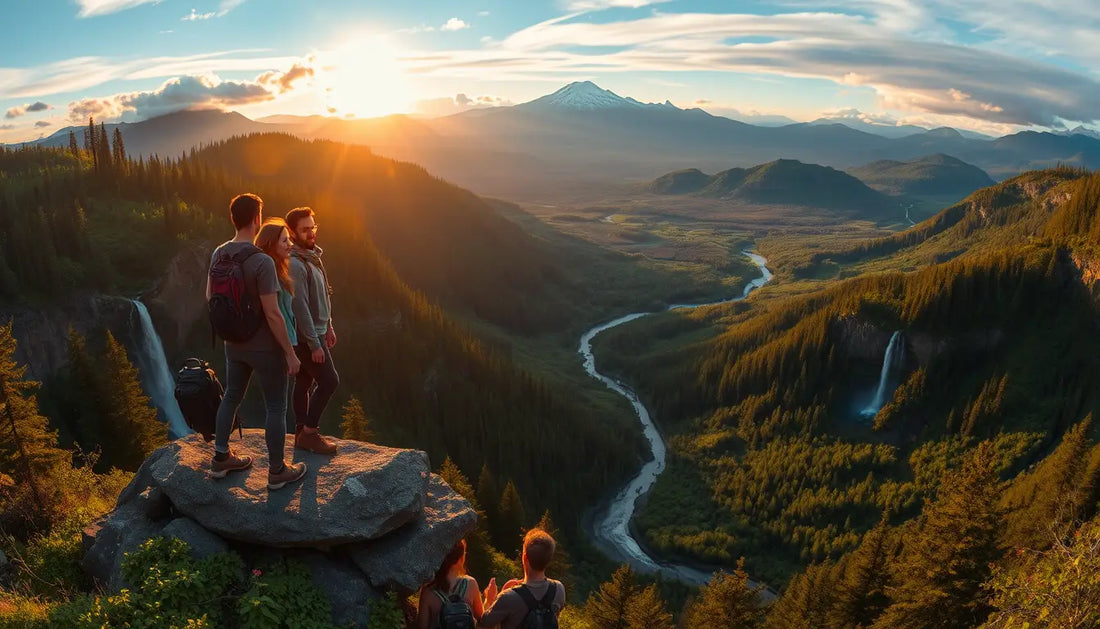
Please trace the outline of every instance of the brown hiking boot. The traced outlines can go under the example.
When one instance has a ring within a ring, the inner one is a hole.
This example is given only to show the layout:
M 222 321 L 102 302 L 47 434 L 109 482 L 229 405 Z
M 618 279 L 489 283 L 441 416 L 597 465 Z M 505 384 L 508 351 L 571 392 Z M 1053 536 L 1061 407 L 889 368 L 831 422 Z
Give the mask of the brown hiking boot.
M 284 464 L 283 470 L 277 473 L 268 472 L 268 490 L 277 490 L 283 488 L 289 483 L 295 482 L 304 477 L 307 471 L 307 466 L 303 461 L 289 465 Z
M 251 456 L 237 456 L 231 449 L 228 457 L 220 461 L 215 458 L 211 462 L 210 476 L 213 478 L 224 478 L 229 472 L 245 470 L 252 466 L 253 460 Z
M 330 455 L 337 453 L 338 448 L 336 444 L 326 439 L 317 431 L 307 431 L 303 430 L 295 435 L 295 439 L 294 448 L 308 451 L 319 454 Z

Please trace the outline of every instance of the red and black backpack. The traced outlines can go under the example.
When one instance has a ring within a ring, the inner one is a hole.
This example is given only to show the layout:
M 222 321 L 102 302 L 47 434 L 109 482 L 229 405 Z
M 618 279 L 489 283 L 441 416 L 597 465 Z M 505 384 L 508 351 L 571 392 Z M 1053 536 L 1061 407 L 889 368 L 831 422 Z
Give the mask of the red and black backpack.
M 221 255 L 217 257 L 211 267 L 209 275 L 211 292 L 208 304 L 210 321 L 214 333 L 226 341 L 240 343 L 248 340 L 254 336 L 265 320 L 258 295 L 251 291 L 245 279 L 243 266 L 246 260 L 253 255 L 261 252 L 260 248 L 250 245 L 233 255 Z

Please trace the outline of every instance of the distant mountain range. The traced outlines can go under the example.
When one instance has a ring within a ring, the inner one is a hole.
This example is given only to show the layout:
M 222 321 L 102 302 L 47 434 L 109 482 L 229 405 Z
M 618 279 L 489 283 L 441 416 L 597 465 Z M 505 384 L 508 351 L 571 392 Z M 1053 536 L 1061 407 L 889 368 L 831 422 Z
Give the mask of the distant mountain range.
M 572 83 L 553 93 L 516 106 L 474 110 L 439 118 L 421 119 L 400 115 L 371 119 L 279 116 L 260 123 L 235 113 L 212 111 L 185 111 L 135 123 L 118 124 L 130 153 L 177 155 L 195 146 L 236 135 L 265 131 L 284 132 L 308 139 L 319 138 L 369 145 L 374 153 L 420 164 L 434 174 L 481 193 L 522 200 L 545 199 L 589 188 L 597 191 L 617 182 L 650 180 L 657 174 L 690 166 L 713 171 L 734 167 L 745 168 L 783 158 L 847 169 L 880 160 L 906 161 L 941 152 L 977 166 L 997 178 L 1061 163 L 1100 169 L 1100 138 L 1078 133 L 1066 135 L 1028 131 L 993 139 L 967 137 L 955 129 L 941 128 L 893 138 L 825 121 L 772 127 L 756 126 L 713 115 L 697 108 L 679 109 L 670 103 L 654 104 L 623 97 L 588 82 Z M 68 128 L 36 142 L 60 147 L 68 144 Z
M 733 168 L 709 176 L 697 169 L 682 170 L 664 175 L 651 183 L 648 190 L 660 194 L 687 194 L 732 200 L 752 204 L 806 206 L 851 213 L 870 218 L 879 218 L 893 203 L 884 195 L 870 188 L 852 175 L 824 166 L 803 163 L 796 160 L 782 159 L 749 168 Z

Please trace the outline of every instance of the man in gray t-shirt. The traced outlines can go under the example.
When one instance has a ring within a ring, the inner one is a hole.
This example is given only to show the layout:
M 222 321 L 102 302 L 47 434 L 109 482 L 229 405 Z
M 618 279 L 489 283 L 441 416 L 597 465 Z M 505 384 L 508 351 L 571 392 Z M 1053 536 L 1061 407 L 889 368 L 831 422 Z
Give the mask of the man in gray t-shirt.
M 546 596 L 550 588 L 555 588 L 549 608 L 557 616 L 565 606 L 565 588 L 560 581 L 547 578 L 545 571 L 553 557 L 556 547 L 556 542 L 548 533 L 539 528 L 533 528 L 525 535 L 522 554 L 524 577 L 522 581 L 514 579 L 505 584 L 503 590 L 498 597 L 495 579 L 491 579 L 484 595 L 485 613 L 478 624 L 479 628 L 517 629 L 533 608 L 520 592 L 520 588 L 526 589 L 534 601 L 539 602 Z
M 284 459 L 287 390 L 290 376 L 294 376 L 301 366 L 288 337 L 287 328 L 277 302 L 278 280 L 273 259 L 255 248 L 253 241 L 262 223 L 262 200 L 254 194 L 242 194 L 234 198 L 229 207 L 235 230 L 234 238 L 218 247 L 211 256 L 211 267 L 223 257 L 253 251 L 241 265 L 246 293 L 258 296 L 265 321 L 250 338 L 239 342 L 225 341 L 226 367 L 226 389 L 218 409 L 215 428 L 215 451 L 210 473 L 212 478 L 222 478 L 232 471 L 246 470 L 252 466 L 252 456 L 237 456 L 229 447 L 229 437 L 234 417 L 246 391 L 253 372 L 258 374 L 264 398 L 266 442 L 269 456 L 268 489 L 275 490 L 301 479 L 307 471 L 304 463 L 286 464 Z M 205 297 L 209 300 L 213 289 L 209 275 Z

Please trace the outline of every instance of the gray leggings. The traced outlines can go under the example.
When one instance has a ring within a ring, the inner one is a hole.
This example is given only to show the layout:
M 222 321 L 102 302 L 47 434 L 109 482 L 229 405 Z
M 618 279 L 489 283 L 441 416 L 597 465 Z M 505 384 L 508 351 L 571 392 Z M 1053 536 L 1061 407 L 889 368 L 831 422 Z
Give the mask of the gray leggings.
M 216 415 L 215 452 L 225 453 L 229 451 L 229 438 L 234 416 L 244 396 L 253 372 L 258 373 L 266 410 L 265 427 L 270 469 L 278 471 L 283 468 L 286 433 L 287 395 L 289 380 L 285 359 L 281 351 L 249 351 L 236 349 L 226 343 L 226 389 Z

